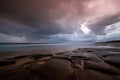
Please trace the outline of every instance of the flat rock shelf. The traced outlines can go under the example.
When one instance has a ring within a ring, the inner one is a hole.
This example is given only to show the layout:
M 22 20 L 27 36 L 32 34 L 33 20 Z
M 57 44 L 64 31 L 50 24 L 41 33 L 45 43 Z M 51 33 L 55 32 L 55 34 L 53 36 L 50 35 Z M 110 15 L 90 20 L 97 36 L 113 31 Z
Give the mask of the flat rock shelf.
M 19 56 L 11 58 L 8 58 L 0 60 L 0 80 L 120 80 L 120 49 L 112 48 L 80 48 L 75 50 L 64 52 L 53 54 L 36 54 Z

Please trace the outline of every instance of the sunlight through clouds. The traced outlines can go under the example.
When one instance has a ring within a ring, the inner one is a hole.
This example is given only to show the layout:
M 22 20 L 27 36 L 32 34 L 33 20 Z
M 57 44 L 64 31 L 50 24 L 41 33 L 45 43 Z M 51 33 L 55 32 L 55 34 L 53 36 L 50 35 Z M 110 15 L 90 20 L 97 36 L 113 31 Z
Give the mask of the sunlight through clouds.
M 85 34 L 89 34 L 91 32 L 89 28 L 88 28 L 83 24 L 81 24 L 81 28 L 80 28 L 84 33 Z

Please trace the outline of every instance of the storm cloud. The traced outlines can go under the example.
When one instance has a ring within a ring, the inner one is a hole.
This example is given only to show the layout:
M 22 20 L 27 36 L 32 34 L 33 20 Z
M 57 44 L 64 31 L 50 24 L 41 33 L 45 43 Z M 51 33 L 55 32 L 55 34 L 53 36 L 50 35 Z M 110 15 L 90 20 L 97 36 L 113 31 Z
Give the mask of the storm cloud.
M 47 41 L 54 40 L 52 41 L 59 40 L 79 40 L 86 40 L 87 36 L 91 37 L 90 38 L 89 40 L 96 40 L 97 36 L 101 36 L 99 35 L 105 36 L 106 34 L 105 30 L 107 26 L 115 23 L 119 22 L 120 12 L 119 8 L 120 8 L 119 4 L 118 4 L 120 1 L 118 0 L 0 0 L 0 38 L 1 36 L 0 42 L 6 41 L 7 42 L 18 42 L 37 41 L 35 42 Z M 81 25 L 82 24 L 83 24 L 90 29 L 91 32 L 88 34 L 84 34 L 84 32 L 80 29 Z M 8 36 L 8 38 L 10 39 L 6 40 Z M 79 28 L 79 32 L 78 30 Z M 77 33 L 77 37 L 76 35 Z

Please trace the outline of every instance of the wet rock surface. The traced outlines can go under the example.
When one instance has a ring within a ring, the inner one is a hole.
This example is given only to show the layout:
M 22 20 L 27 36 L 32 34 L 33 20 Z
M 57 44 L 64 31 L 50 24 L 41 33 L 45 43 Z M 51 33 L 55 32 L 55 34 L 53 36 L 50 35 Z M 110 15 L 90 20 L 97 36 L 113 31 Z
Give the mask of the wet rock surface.
M 12 79 L 19 80 L 120 80 L 120 49 L 112 48 L 82 48 L 71 51 L 55 54 L 36 54 L 23 56 L 13 57 L 15 58 L 5 59 L 0 61 L 0 80 L 14 80 Z
M 15 60 L 13 59 L 1 59 L 0 62 L 0 66 L 8 65 L 11 64 L 15 64 Z
M 45 63 L 41 65 L 42 64 L 35 63 L 35 65 L 33 65 L 30 71 L 31 73 L 40 77 L 44 79 L 45 80 L 49 80 L 47 79 L 54 80 L 68 80 L 69 76 L 71 76 L 73 72 L 73 68 L 71 67 L 71 63 L 69 61 L 65 60 L 56 59 L 52 59 L 50 60 Z

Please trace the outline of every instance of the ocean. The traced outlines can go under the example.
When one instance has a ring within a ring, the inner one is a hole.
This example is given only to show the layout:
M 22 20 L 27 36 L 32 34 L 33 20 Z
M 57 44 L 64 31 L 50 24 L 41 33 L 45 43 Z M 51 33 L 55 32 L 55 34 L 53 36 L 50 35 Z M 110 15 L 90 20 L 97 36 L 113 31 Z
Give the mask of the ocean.
M 10 43 L 11 44 L 7 43 L 2 44 L 4 43 L 0 44 L 0 58 L 4 58 L 10 56 L 8 57 L 12 56 L 10 57 L 15 56 L 25 55 L 36 54 L 47 54 L 56 53 L 68 51 L 73 50 L 79 48 L 99 48 L 104 47 L 102 48 L 106 47 L 104 48 L 109 48 L 109 46 L 97 46 L 93 44 L 87 43 L 70 43 L 56 44 L 34 44 L 28 43 L 30 44 L 26 43 L 28 44 L 22 43 L 12 43 L 14 44 Z

